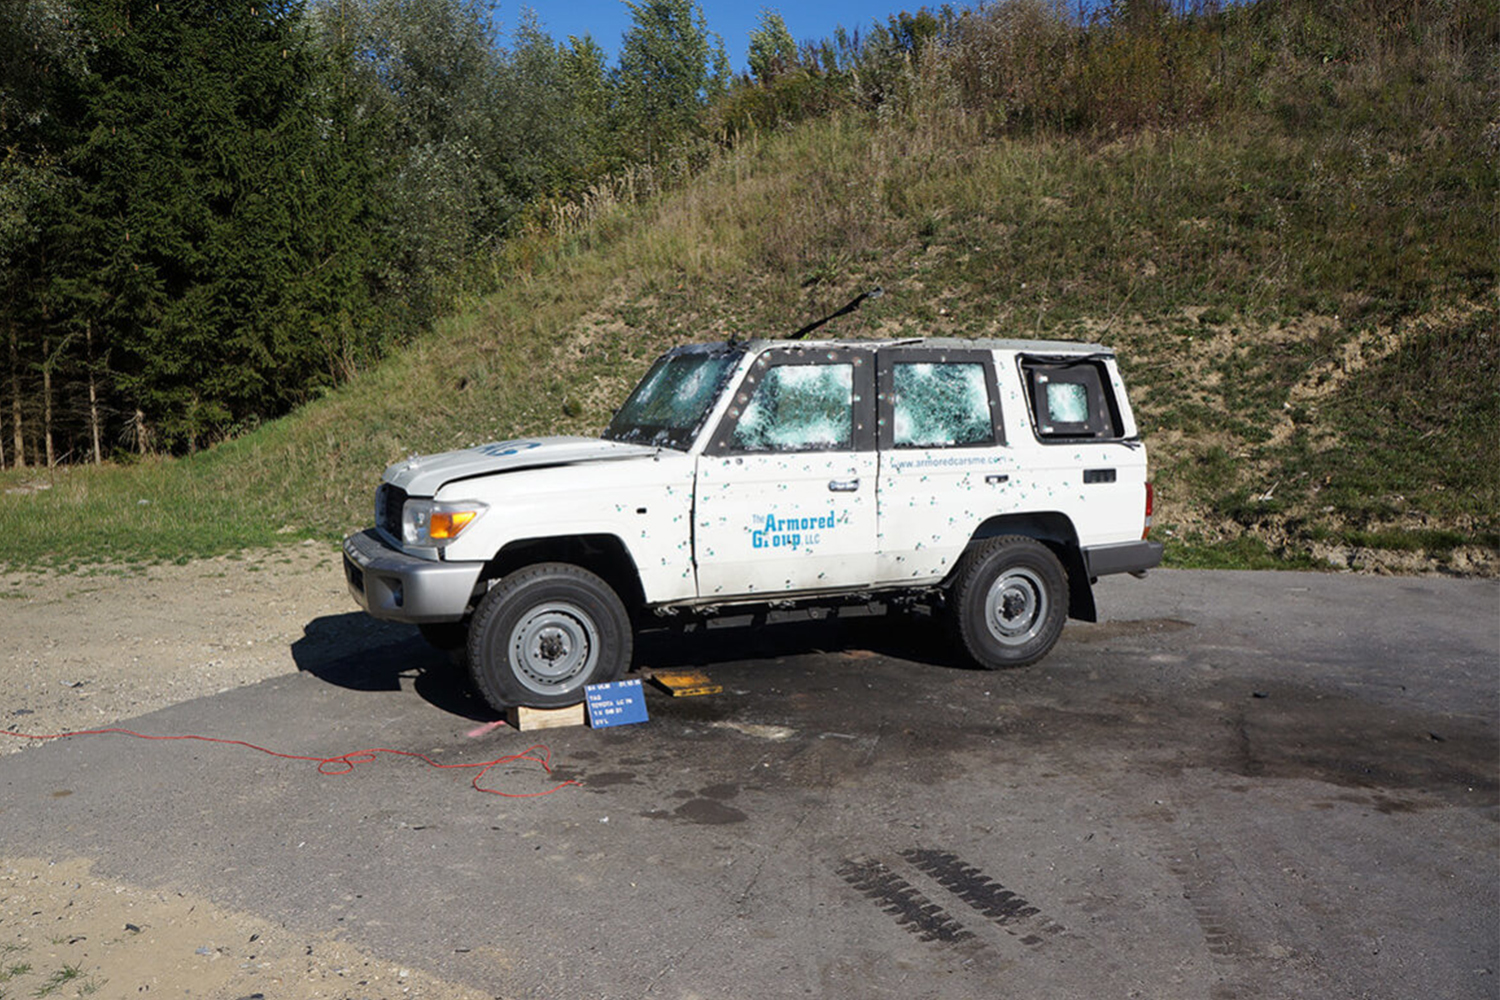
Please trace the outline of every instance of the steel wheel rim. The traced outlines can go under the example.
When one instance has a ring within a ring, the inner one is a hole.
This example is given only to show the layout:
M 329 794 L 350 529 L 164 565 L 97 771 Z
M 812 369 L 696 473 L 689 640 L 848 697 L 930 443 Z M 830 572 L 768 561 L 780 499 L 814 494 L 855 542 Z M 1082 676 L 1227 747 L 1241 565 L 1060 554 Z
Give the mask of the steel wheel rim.
M 532 608 L 512 629 L 509 640 L 509 658 L 517 678 L 527 689 L 540 694 L 564 693 L 580 687 L 593 670 L 599 655 L 599 635 L 592 618 L 576 605 L 559 602 L 549 603 Z
M 1038 573 L 1028 568 L 1018 568 L 1008 570 L 995 580 L 985 595 L 984 619 L 989 632 L 999 642 L 1006 645 L 1022 645 L 1034 639 L 1043 629 L 1048 616 L 1048 599 L 1046 586 Z

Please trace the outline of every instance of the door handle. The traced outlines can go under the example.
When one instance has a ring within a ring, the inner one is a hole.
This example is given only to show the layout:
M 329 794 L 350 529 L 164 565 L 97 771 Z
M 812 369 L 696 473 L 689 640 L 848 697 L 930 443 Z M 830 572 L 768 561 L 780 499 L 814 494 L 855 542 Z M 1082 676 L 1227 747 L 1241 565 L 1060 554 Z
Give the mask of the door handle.
M 985 476 L 984 480 L 987 485 L 998 485 L 1008 482 L 1009 478 L 1008 474 L 991 474 Z
M 829 492 L 858 492 L 860 482 L 858 478 L 850 480 L 838 480 L 830 481 L 828 485 Z

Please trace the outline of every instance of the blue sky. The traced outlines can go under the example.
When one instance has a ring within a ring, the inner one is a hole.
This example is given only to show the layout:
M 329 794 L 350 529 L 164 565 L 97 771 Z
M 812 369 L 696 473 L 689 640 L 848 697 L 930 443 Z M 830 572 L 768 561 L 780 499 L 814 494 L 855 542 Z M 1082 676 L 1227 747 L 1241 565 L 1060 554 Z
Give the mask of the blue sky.
M 901 3 L 894 0 L 825 0 L 779 3 L 772 0 L 698 0 L 710 31 L 721 35 L 734 68 L 745 69 L 749 33 L 757 27 L 762 7 L 779 11 L 794 39 L 799 42 L 831 37 L 838 26 L 865 33 L 871 25 L 902 9 L 915 10 L 921 3 Z M 629 10 L 621 0 L 565 0 L 561 2 L 523 4 L 501 3 L 495 13 L 495 23 L 507 35 L 517 24 L 522 7 L 530 6 L 541 20 L 544 30 L 556 41 L 563 42 L 571 35 L 592 34 L 613 60 L 617 56 L 620 39 L 631 23 Z

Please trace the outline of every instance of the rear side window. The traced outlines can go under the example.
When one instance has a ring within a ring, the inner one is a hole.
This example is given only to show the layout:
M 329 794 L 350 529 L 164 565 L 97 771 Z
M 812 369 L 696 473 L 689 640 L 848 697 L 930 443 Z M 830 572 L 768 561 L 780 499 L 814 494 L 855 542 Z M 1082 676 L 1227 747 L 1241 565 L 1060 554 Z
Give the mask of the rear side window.
M 995 436 L 984 366 L 979 363 L 897 363 L 892 366 L 893 442 L 895 447 L 929 448 L 994 444 Z
M 1111 388 L 1105 363 L 1099 357 L 1059 358 L 1023 357 L 1020 362 L 1037 436 L 1042 440 L 1070 441 L 1081 440 L 1118 439 L 1124 436 L 1123 421 Z

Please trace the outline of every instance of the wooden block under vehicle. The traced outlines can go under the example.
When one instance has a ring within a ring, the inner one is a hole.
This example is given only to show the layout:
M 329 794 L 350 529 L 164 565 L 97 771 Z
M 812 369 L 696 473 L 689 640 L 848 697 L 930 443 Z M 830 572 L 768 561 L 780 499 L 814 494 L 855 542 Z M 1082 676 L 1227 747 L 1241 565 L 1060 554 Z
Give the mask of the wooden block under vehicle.
M 584 725 L 586 720 L 584 704 L 580 703 L 569 707 L 550 709 L 544 709 L 525 707 L 512 707 L 507 710 L 507 722 L 521 732 Z

